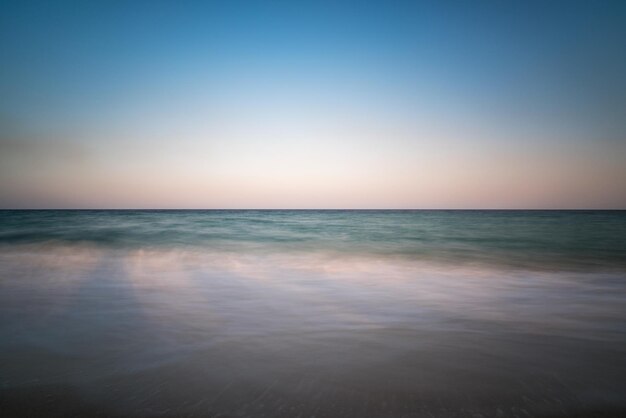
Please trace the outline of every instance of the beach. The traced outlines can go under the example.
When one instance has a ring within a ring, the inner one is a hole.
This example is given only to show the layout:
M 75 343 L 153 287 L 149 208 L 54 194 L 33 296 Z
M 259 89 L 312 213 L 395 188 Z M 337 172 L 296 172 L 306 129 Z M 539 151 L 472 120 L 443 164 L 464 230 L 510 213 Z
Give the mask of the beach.
M 626 211 L 237 211 L 1 211 L 0 218 L 0 410 L 5 416 L 234 417 L 614 417 L 626 415 Z

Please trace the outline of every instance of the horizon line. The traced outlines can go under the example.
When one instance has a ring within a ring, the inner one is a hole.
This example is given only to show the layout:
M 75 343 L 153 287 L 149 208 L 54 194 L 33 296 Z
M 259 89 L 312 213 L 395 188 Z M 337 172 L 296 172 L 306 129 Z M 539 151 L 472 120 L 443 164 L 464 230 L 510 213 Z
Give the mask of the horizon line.
M 0 211 L 52 211 L 56 210 L 71 211 L 626 211 L 626 208 L 0 208 Z

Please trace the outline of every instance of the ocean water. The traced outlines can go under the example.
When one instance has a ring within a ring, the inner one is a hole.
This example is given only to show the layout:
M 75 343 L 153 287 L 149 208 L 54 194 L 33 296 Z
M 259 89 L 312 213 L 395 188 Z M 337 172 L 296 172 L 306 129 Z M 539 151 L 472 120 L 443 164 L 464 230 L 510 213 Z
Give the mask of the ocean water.
M 241 417 L 626 417 L 626 211 L 103 211 L 0 211 L 0 416 Z

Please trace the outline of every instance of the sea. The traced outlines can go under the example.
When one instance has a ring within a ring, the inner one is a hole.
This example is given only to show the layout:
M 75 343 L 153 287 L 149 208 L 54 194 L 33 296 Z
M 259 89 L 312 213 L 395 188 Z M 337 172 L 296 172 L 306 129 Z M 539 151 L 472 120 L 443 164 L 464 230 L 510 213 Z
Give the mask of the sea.
M 0 417 L 355 417 L 626 417 L 626 211 L 372 210 L 0 210 Z

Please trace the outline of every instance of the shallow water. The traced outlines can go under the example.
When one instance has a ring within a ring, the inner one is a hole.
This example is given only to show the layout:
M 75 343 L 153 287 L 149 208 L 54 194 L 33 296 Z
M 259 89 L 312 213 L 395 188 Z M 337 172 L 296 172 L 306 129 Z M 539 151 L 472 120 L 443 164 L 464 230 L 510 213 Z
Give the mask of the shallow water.
M 106 416 L 427 417 L 626 416 L 626 212 L 590 211 L 4 211 L 0 213 L 0 408 L 8 416 Z

